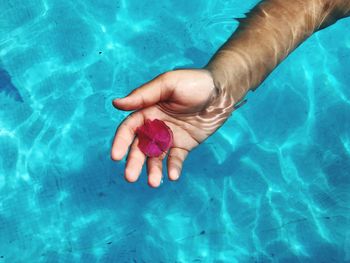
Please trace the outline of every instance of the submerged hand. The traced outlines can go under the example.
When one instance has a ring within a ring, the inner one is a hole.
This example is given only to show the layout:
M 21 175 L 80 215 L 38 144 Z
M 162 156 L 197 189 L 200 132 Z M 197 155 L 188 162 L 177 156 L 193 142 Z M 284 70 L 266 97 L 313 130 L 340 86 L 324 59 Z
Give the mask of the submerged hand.
M 168 171 L 168 176 L 170 180 L 177 180 L 180 175 L 184 161 L 189 152 L 213 133 L 216 129 L 220 127 L 230 114 L 231 111 L 223 110 L 221 101 L 219 96 L 220 92 L 215 88 L 213 80 L 209 71 L 202 69 L 193 69 L 189 70 L 179 70 L 168 72 L 159 76 L 142 86 L 132 91 L 129 95 L 124 98 L 114 100 L 113 104 L 116 108 L 129 111 L 134 110 L 119 126 L 115 136 L 111 152 L 111 156 L 113 160 L 121 160 L 127 152 L 130 145 L 131 145 L 127 160 L 125 171 L 125 177 L 130 182 L 135 182 L 139 176 L 147 157 L 142 153 L 138 147 L 138 139 L 136 135 L 136 131 L 138 127 L 142 126 L 147 119 L 158 119 L 164 121 L 172 130 L 174 139 L 172 148 L 170 148 L 167 161 Z M 162 160 L 165 156 L 165 154 L 160 157 L 148 157 L 147 162 L 148 182 L 151 187 L 159 187 L 162 177 Z

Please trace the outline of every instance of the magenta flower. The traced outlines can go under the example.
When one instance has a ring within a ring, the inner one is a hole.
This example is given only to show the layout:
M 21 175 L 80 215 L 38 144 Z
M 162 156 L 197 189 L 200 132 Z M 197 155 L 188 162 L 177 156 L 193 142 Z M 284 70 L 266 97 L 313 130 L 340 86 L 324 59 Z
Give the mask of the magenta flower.
M 168 151 L 168 149 L 172 146 L 173 142 L 173 134 L 171 130 L 163 121 L 156 119 L 152 121 L 147 119 L 143 126 L 139 127 L 136 132 L 139 139 L 138 147 L 146 156 L 151 157 L 158 157 L 164 152 Z

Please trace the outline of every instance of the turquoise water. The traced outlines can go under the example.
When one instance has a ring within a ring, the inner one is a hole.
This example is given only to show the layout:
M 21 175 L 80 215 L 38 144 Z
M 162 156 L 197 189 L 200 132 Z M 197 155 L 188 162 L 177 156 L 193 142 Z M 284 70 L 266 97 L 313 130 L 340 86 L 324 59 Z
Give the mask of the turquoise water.
M 124 161 L 115 164 L 109 157 L 110 146 L 116 127 L 128 113 L 112 109 L 111 98 L 123 96 L 139 85 L 164 71 L 179 67 L 201 67 L 238 25 L 231 17 L 240 17 L 258 1 L 168 1 L 67 1 L 10 1 L 0 0 L 0 173 L 0 262 L 263 262 L 350 262 L 350 87 L 350 48 L 349 19 L 342 20 L 335 25 L 314 35 L 289 57 L 279 67 L 218 132 L 191 153 L 185 163 L 181 180 L 174 184 L 165 179 L 160 189 L 151 189 L 147 186 L 145 170 L 137 184 L 127 184 L 123 178 Z

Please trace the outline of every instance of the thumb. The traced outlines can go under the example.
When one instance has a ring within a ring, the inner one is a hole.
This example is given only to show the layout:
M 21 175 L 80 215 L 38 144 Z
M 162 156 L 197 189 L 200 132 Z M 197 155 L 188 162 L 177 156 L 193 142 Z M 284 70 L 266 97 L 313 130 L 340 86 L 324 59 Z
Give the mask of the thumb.
M 113 100 L 113 105 L 117 108 L 123 110 L 136 110 L 150 106 L 155 104 L 160 101 L 164 101 L 170 97 L 172 92 L 167 83 L 166 78 L 164 73 L 149 82 L 145 84 L 134 90 L 128 95 L 126 97 Z

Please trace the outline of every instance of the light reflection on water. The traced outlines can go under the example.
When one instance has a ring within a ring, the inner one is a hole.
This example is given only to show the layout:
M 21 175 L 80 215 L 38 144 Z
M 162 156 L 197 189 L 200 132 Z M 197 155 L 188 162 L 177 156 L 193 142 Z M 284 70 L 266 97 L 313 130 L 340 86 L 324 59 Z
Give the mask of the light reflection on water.
M 177 183 L 164 182 L 159 190 L 148 189 L 145 172 L 137 185 L 128 185 L 122 178 L 125 162 L 113 163 L 109 157 L 109 147 L 116 127 L 127 114 L 112 109 L 111 98 L 125 95 L 133 88 L 166 70 L 182 66 L 201 67 L 238 24 L 230 17 L 241 17 L 256 1 L 239 2 L 235 1 L 166 1 L 141 3 L 137 1 L 65 1 L 57 2 L 35 1 L 26 2 L 1 2 L 0 27 L 0 66 L 11 75 L 12 84 L 22 96 L 23 104 L 6 92 L 0 91 L 0 262 L 26 261 L 47 262 L 264 262 L 342 262 L 350 259 L 349 211 L 350 207 L 350 164 L 349 75 L 350 39 L 346 33 L 349 21 L 345 20 L 313 37 L 290 56 L 247 101 L 217 133 L 191 154 L 186 162 L 182 179 Z

